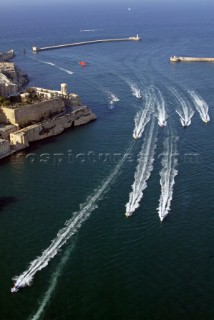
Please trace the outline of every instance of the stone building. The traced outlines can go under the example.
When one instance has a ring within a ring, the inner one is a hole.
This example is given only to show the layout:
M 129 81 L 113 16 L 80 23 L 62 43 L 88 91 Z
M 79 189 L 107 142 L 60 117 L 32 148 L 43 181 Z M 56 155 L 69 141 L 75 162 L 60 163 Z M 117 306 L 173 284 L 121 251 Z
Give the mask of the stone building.
M 10 62 L 0 62 L 0 95 L 4 97 L 9 97 L 9 96 L 17 94 L 29 81 L 28 76 L 16 67 L 14 63 Z
M 17 93 L 18 89 L 18 85 L 10 81 L 7 76 L 0 72 L 0 96 L 7 97 L 8 97 Z
M 96 115 L 86 106 L 83 106 L 80 101 L 80 97 L 76 94 L 68 93 L 67 84 L 63 83 L 60 91 L 34 87 L 19 95 L 19 102 L 17 102 L 8 106 L 0 106 L 0 158 L 7 155 L 28 147 L 31 142 L 44 139 L 61 133 L 68 128 L 83 125 L 96 119 Z
M 60 98 L 64 98 L 68 104 L 74 106 L 81 105 L 80 99 L 79 95 L 72 93 L 68 93 L 67 83 L 62 83 L 61 86 L 61 90 L 52 90 L 36 87 L 31 87 L 31 89 L 35 91 L 36 94 L 40 97 L 47 99 Z

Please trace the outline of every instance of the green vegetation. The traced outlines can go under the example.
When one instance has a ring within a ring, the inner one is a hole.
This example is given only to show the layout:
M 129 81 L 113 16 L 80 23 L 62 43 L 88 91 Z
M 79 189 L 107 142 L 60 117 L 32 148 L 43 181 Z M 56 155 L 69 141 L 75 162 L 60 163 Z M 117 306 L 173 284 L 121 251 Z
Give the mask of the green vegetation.
M 2 96 L 0 96 L 0 106 L 9 106 L 11 103 L 9 99 Z

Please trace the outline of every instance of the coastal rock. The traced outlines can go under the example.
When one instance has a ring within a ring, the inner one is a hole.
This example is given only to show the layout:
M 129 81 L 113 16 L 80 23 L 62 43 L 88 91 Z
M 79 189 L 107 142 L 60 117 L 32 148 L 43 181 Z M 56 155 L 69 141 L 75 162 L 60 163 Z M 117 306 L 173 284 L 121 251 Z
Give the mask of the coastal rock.
M 0 52 L 0 62 L 8 61 L 9 60 L 14 58 L 15 56 L 14 50 L 10 50 L 6 52 Z
M 1 62 L 0 65 L 0 73 L 1 73 L 7 77 L 10 82 L 17 85 L 17 90 L 19 91 L 24 88 L 29 81 L 28 75 L 19 69 L 14 63 L 10 62 Z

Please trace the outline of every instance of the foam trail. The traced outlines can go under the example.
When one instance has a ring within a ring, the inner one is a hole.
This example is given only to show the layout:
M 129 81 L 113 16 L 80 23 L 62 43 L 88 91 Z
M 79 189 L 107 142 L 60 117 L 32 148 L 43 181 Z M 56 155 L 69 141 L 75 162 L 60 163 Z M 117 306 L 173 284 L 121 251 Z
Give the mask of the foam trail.
M 159 126 L 163 127 L 167 125 L 167 121 L 166 121 L 168 117 L 167 112 L 166 114 L 165 102 L 163 96 L 159 90 L 158 91 L 159 96 L 160 100 L 160 103 L 157 103 L 157 114 L 158 122 Z
M 180 109 L 177 109 L 176 111 L 180 118 L 181 123 L 183 127 L 186 127 L 190 125 L 191 123 L 191 119 L 194 114 L 194 112 L 189 103 L 189 102 L 184 100 L 180 94 L 175 89 L 171 89 L 171 91 L 175 96 L 179 102 L 180 104 Z
M 91 32 L 103 30 L 105 29 L 81 29 L 80 32 Z
M 73 72 L 69 70 L 59 67 L 55 65 L 55 67 L 62 71 L 63 71 L 69 74 L 73 74 Z
M 207 104 L 205 100 L 201 99 L 203 98 L 201 97 L 193 91 L 189 91 L 190 94 L 195 104 L 195 106 L 202 120 L 202 121 L 206 123 L 210 121 L 210 118 L 208 113 L 208 109 L 209 109 Z
M 155 127 L 155 118 L 153 117 L 150 127 L 147 131 L 144 140 L 143 146 L 138 159 L 138 165 L 134 177 L 134 182 L 132 186 L 132 191 L 129 195 L 129 201 L 126 205 L 126 211 L 125 215 L 128 217 L 132 215 L 135 210 L 139 207 L 139 203 L 143 196 L 143 192 L 147 187 L 147 182 L 146 182 L 149 178 L 153 169 L 154 156 L 155 152 L 157 137 L 157 131 Z
M 47 305 L 50 300 L 55 289 L 57 285 L 58 279 L 61 276 L 63 269 L 69 258 L 72 250 L 73 250 L 74 246 L 72 246 L 67 248 L 56 270 L 52 275 L 50 282 L 50 285 L 48 289 L 45 293 L 41 303 L 40 304 L 38 309 L 34 315 L 30 317 L 30 319 L 28 320 L 40 320 L 43 313 L 44 313 L 46 305 Z
M 31 283 L 35 274 L 39 271 L 46 267 L 51 259 L 56 256 L 62 246 L 66 243 L 68 239 L 78 231 L 82 225 L 89 217 L 92 211 L 97 208 L 97 203 L 101 200 L 103 196 L 107 191 L 110 184 L 118 174 L 120 169 L 125 161 L 129 153 L 132 149 L 135 143 L 132 141 L 126 150 L 126 152 L 108 178 L 104 180 L 102 184 L 80 207 L 79 211 L 74 213 L 72 218 L 66 222 L 64 227 L 59 231 L 56 237 L 52 241 L 49 247 L 43 251 L 41 255 L 31 262 L 29 268 L 20 275 L 13 278 L 15 281 L 14 287 L 10 290 L 13 292 L 17 292 L 21 287 L 29 286 Z
M 83 29 L 85 30 L 80 30 L 80 32 L 92 32 L 98 30 L 96 29 Z
M 177 137 L 171 135 L 165 139 L 164 144 L 164 148 L 162 162 L 162 168 L 160 172 L 160 177 L 161 193 L 159 201 L 159 207 L 157 208 L 159 215 L 160 220 L 163 221 L 164 218 L 168 215 L 173 195 L 173 186 L 175 182 L 175 176 L 179 173 L 176 169 L 177 163 L 177 152 L 176 143 L 178 139 Z
M 116 95 L 110 92 L 108 93 L 109 95 L 109 109 L 113 109 L 115 105 L 115 102 L 119 102 L 120 100 Z
M 55 67 L 56 68 L 69 74 L 73 74 L 74 73 L 70 70 L 69 70 L 62 68 L 51 62 L 39 60 L 40 59 L 31 58 L 31 59 L 41 63 L 50 65 Z
M 41 63 L 46 64 L 53 66 L 55 66 L 55 64 L 51 62 L 39 60 L 40 59 L 31 58 L 31 59 Z
M 125 78 L 127 77 L 121 76 L 120 77 L 130 88 L 133 96 L 134 96 L 138 99 L 140 99 L 142 97 L 141 90 L 137 84 L 133 81 L 130 79 Z
M 145 107 L 140 110 L 136 115 L 134 120 L 135 124 L 135 129 L 134 127 L 133 135 L 134 139 L 137 139 L 141 137 L 144 131 L 146 125 L 149 121 L 151 117 L 151 112 L 153 111 L 154 107 L 154 101 L 152 96 L 150 92 L 146 94 L 146 100 Z
M 141 96 L 141 91 L 137 85 L 133 83 L 129 82 L 128 83 L 130 86 L 133 96 L 134 96 L 138 99 L 139 99 L 143 96 Z

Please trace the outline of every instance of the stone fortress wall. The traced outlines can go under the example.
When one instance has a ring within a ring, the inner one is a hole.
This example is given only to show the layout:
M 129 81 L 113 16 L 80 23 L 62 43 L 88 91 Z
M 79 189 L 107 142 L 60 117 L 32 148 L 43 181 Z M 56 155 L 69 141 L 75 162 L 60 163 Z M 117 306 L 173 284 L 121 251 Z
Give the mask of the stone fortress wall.
M 68 93 L 67 88 L 67 84 L 61 84 L 61 90 L 59 91 L 33 87 L 28 89 L 42 99 L 30 104 L 25 103 L 29 97 L 30 93 L 26 92 L 20 95 L 23 102 L 23 104 L 15 106 L 0 106 L 0 138 L 2 139 L 2 143 L 0 146 L 0 160 L 3 156 L 9 142 L 10 152 L 5 152 L 5 156 L 27 147 L 28 147 L 31 142 L 47 138 L 62 133 L 67 128 L 82 125 L 96 119 L 96 115 L 91 112 L 90 108 L 81 104 L 78 94 Z
M 57 113 L 59 113 L 65 110 L 65 105 L 64 101 L 61 100 L 56 98 L 57 99 L 52 99 L 38 102 L 33 104 L 24 105 L 20 107 L 14 109 L 7 107 L 1 107 L 0 114 L 0 122 L 17 125 L 20 127 L 25 127 L 35 122 L 43 121 L 45 119 L 52 116 Z
M 1 159 L 1 155 L 6 154 L 10 152 L 10 143 L 9 141 L 4 139 L 0 139 L 0 157 Z
M 96 117 L 87 106 L 80 106 L 77 110 L 58 117 L 53 118 L 43 122 L 32 125 L 22 129 L 10 134 L 10 140 L 13 145 L 16 145 L 17 150 L 23 149 L 29 146 L 30 142 L 41 140 L 62 133 L 64 130 L 73 126 L 77 126 L 85 124 L 91 121 L 96 119 Z

